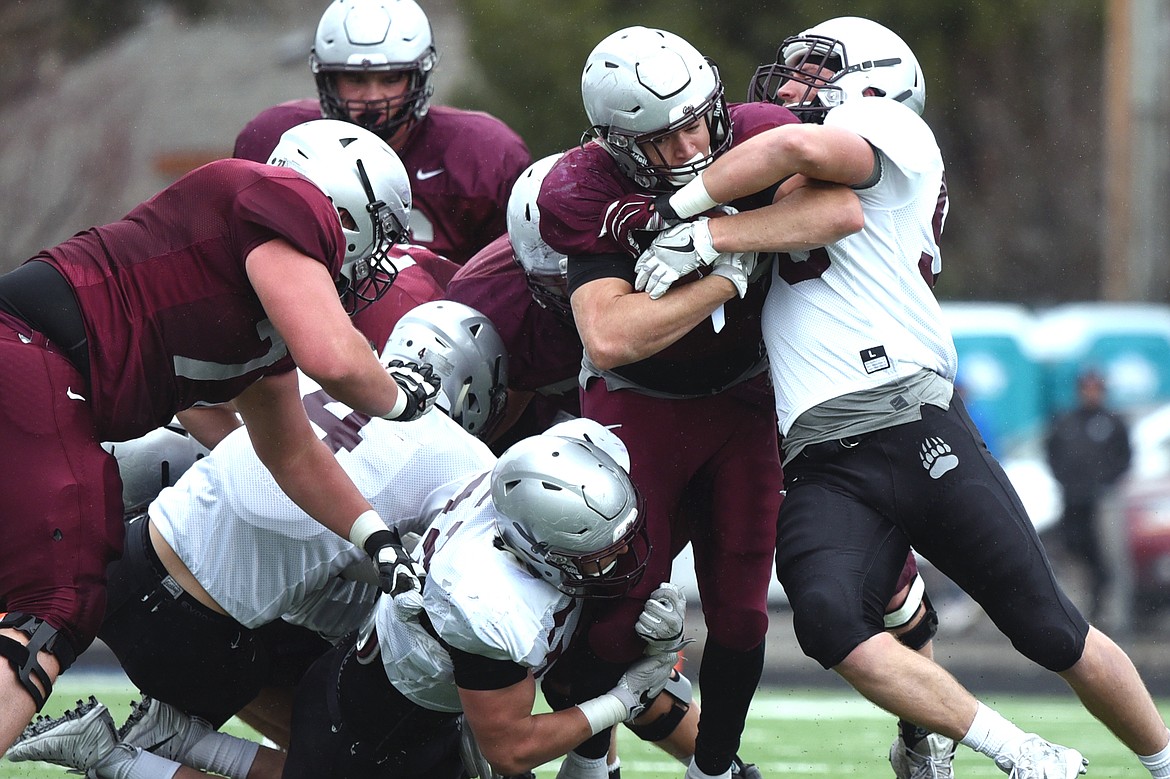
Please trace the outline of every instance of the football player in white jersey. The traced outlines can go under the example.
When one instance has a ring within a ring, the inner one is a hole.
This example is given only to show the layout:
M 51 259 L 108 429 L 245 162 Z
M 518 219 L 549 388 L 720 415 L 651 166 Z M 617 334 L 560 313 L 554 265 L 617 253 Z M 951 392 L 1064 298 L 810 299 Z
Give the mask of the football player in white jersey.
M 245 430 L 234 431 L 151 502 L 147 513 L 129 523 L 125 557 L 111 569 L 110 606 L 100 633 L 146 698 L 116 736 L 104 704 L 85 705 L 62 721 L 44 719 L 30 727 L 9 758 L 50 760 L 105 776 L 170 776 L 182 763 L 231 776 L 279 776 L 279 755 L 213 731 L 265 688 L 292 689 L 306 668 L 343 635 L 358 630 L 370 613 L 379 590 L 378 574 L 363 551 L 310 518 L 287 499 L 257 458 Z M 301 375 L 301 393 L 311 422 L 365 496 L 403 534 L 425 530 L 424 504 L 432 493 L 496 462 L 489 449 L 464 429 L 489 430 L 501 413 L 507 382 L 506 353 L 493 325 L 475 309 L 449 301 L 434 301 L 415 308 L 399 321 L 382 354 L 383 361 L 410 359 L 431 365 L 443 387 L 436 404 L 446 414 L 428 414 L 413 423 L 392 422 L 357 413 L 332 399 L 313 381 Z M 128 748 L 115 751 L 116 743 L 148 748 L 168 739 L 154 754 Z M 61 728 L 93 736 L 70 740 Z M 60 745 L 71 743 L 75 750 L 60 752 Z
M 638 715 L 667 684 L 682 641 L 682 607 L 670 610 L 666 629 L 640 632 L 647 640 L 646 657 L 633 664 L 609 693 L 552 713 L 533 714 L 537 681 L 563 653 L 578 629 L 586 601 L 623 595 L 642 578 L 650 549 L 640 497 L 620 463 L 594 442 L 606 436 L 601 426 L 581 419 L 577 424 L 596 428 L 598 436 L 543 434 L 521 440 L 504 452 L 494 467 L 470 478 L 435 505 L 435 516 L 415 552 L 428 570 L 423 595 L 382 596 L 372 622 L 358 638 L 339 647 L 313 665 L 298 691 L 291 742 L 283 777 L 370 776 L 458 779 L 464 770 L 460 742 L 480 776 L 518 774 L 566 753 L 591 736 Z M 561 770 L 562 779 L 607 776 L 605 757 L 586 765 L 567 756 Z
M 1154 777 L 1170 777 L 1170 734 L 1125 651 L 1085 620 L 1060 589 L 1032 524 L 999 464 L 988 452 L 953 388 L 957 353 L 930 288 L 941 267 L 937 242 L 948 207 L 941 152 L 921 116 L 926 89 L 916 58 L 900 37 L 873 21 L 848 17 L 829 20 L 782 42 L 776 62 L 757 70 L 752 97 L 789 104 L 806 123 L 767 132 L 729 152 L 665 204 L 667 214 L 683 218 L 788 177 L 785 192 L 819 179 L 851 185 L 859 196 L 865 224 L 858 232 L 825 247 L 794 254 L 778 263 L 765 309 L 764 327 L 784 441 L 787 496 L 780 514 L 777 571 L 794 607 L 797 635 L 806 653 L 838 672 L 871 700 L 902 717 L 981 751 L 1018 779 L 1074 776 L 1085 771 L 1081 753 L 1024 732 L 981 703 L 933 662 L 900 646 L 882 631 L 881 607 L 910 544 L 973 596 L 1023 655 L 1063 677 L 1095 716 L 1137 755 Z M 762 235 L 747 236 L 736 216 L 709 222 L 713 247 L 723 252 L 757 247 Z M 898 775 L 950 775 L 945 756 L 891 753 Z

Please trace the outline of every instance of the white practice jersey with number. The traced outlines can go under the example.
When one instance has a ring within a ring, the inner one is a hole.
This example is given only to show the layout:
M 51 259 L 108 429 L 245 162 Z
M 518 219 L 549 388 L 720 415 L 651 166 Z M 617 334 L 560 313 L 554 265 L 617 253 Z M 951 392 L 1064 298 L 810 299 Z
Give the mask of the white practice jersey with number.
M 235 619 L 247 627 L 257 627 L 282 617 L 315 630 L 332 640 L 360 625 L 377 597 L 376 585 L 339 578 L 343 571 L 364 569 L 370 583 L 377 579 L 365 553 L 303 513 L 281 490 L 257 456 L 244 428 L 230 434 L 149 506 L 151 520 L 209 594 Z M 447 484 L 492 467 L 495 458 L 487 447 L 437 410 L 413 422 L 392 422 L 359 414 L 328 396 L 316 383 L 301 374 L 301 391 L 308 414 L 319 437 L 331 448 L 346 473 L 387 523 L 405 533 L 425 530 L 426 520 L 422 514 L 429 495 Z
M 428 529 L 414 554 L 428 567 L 423 599 L 432 628 L 444 643 L 462 651 L 497 660 L 508 660 L 531 669 L 537 677 L 543 674 L 567 647 L 579 620 L 579 603 L 534 574 L 507 551 L 496 548 L 496 515 L 490 496 L 490 472 L 485 472 L 453 492 Z M 391 683 L 404 695 L 424 708 L 443 711 L 461 711 L 449 653 L 417 620 L 399 620 L 395 615 L 390 596 L 381 597 L 375 616 L 382 661 Z
M 938 243 L 948 207 L 941 154 L 931 130 L 917 113 L 887 98 L 866 97 L 849 101 L 827 113 L 824 125 L 843 127 L 863 136 L 880 152 L 881 176 L 874 186 L 857 190 L 866 223 L 862 230 L 821 249 L 778 256 L 763 314 L 763 327 L 776 394 L 781 433 L 787 433 L 795 419 L 806 410 L 832 398 L 882 385 L 927 368 L 952 381 L 957 367 L 956 349 L 931 288 L 942 266 Z

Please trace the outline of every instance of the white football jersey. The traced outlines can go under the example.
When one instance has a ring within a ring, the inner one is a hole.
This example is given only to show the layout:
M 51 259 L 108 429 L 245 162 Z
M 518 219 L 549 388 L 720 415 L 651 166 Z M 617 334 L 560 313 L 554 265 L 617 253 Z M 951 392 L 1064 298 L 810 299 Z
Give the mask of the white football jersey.
M 336 579 L 347 567 L 369 565 L 367 554 L 311 518 L 283 493 L 256 454 L 245 429 L 237 429 L 185 473 L 174 486 L 163 490 L 148 510 L 152 521 L 207 592 L 233 617 L 247 627 L 257 627 L 285 616 L 332 639 L 359 627 L 377 595 L 376 587 Z M 341 466 L 383 519 L 403 532 L 421 532 L 427 526 L 422 511 L 429 495 L 444 485 L 491 467 L 495 459 L 488 448 L 439 411 L 432 412 L 413 422 L 392 422 L 359 414 L 328 396 L 316 383 L 301 374 L 301 394 L 317 435 L 333 450 Z
M 498 660 L 509 660 L 533 670 L 536 677 L 542 675 L 566 648 L 580 619 L 579 603 L 529 571 L 512 553 L 496 548 L 495 512 L 490 496 L 490 472 L 486 471 L 452 493 L 447 505 L 427 530 L 415 554 L 428 567 L 423 599 L 433 630 L 446 644 L 466 652 Z M 381 658 L 387 675 L 398 691 L 422 707 L 442 711 L 461 711 L 449 653 L 417 620 L 398 620 L 388 596 L 382 596 L 377 607 L 376 622 Z
M 810 251 L 777 256 L 762 322 L 775 390 L 781 434 L 786 434 L 799 414 L 829 399 L 882 385 L 926 369 L 953 381 L 957 366 L 955 347 L 931 288 L 942 265 L 938 243 L 948 207 L 941 154 L 932 132 L 917 113 L 887 98 L 865 97 L 847 102 L 826 114 L 825 125 L 843 127 L 863 136 L 880 152 L 881 176 L 875 185 L 857 191 L 866 223 L 862 230 L 828 246 Z

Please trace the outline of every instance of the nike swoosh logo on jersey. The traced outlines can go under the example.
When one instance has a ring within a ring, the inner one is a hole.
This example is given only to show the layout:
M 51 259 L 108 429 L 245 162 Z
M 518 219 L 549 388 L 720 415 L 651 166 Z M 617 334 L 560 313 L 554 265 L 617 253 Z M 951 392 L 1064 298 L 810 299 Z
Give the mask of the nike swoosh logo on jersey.
M 83 396 L 73 392 L 70 387 L 67 387 L 66 394 L 69 399 L 84 401 L 87 399 Z
M 425 171 L 421 169 L 417 169 L 416 176 L 417 180 L 421 181 L 429 179 L 441 174 L 445 171 L 445 168 L 439 168 L 437 169 Z

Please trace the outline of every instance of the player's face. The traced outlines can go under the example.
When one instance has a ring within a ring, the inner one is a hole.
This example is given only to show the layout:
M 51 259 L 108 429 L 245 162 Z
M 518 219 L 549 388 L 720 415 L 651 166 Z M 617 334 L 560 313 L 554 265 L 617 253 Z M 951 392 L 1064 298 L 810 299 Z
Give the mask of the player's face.
M 640 144 L 643 152 L 651 164 L 673 167 L 683 165 L 699 156 L 704 156 L 709 153 L 711 141 L 707 122 L 700 119 L 687 126 L 668 134 Z
M 408 91 L 410 83 L 410 73 L 403 71 L 383 72 L 339 72 L 336 77 L 336 87 L 338 96 L 345 106 L 352 121 L 368 126 L 388 121 L 401 109 L 404 94 Z M 406 132 L 405 124 L 387 142 L 393 146 L 398 137 Z
M 817 88 L 789 79 L 782 84 L 777 91 L 777 101 L 786 106 L 800 105 L 810 103 L 814 100 L 818 92 Z M 834 71 L 828 68 L 821 67 L 812 63 L 807 63 L 801 67 L 801 71 L 819 79 L 826 80 L 834 76 Z
M 630 550 L 628 546 L 622 546 L 611 555 L 599 559 L 593 562 L 580 564 L 579 568 L 581 573 L 586 576 L 599 577 L 609 572 L 615 568 L 620 557 Z

